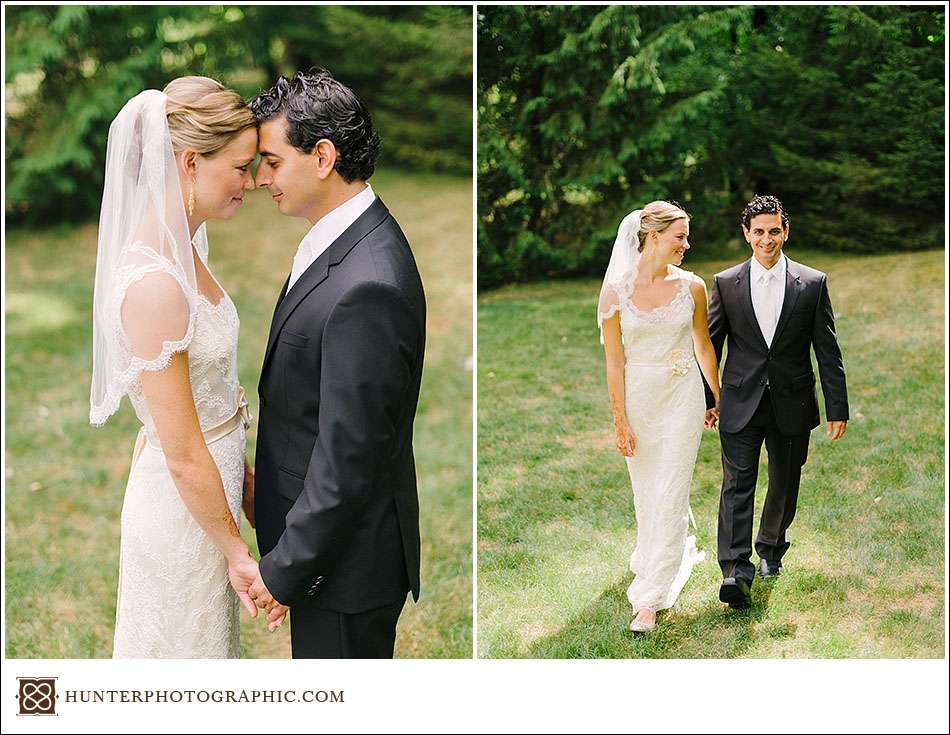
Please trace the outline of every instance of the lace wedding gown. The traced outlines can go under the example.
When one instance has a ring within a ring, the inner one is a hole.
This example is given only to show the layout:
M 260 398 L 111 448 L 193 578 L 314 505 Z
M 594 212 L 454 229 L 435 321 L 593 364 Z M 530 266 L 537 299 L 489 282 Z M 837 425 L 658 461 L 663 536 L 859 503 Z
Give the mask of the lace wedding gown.
M 227 561 L 187 510 L 169 472 L 139 379 L 134 380 L 128 394 L 142 425 L 125 494 L 121 518 L 120 568 L 113 657 L 160 658 L 230 658 L 239 657 L 239 601 L 229 582 Z M 194 329 L 187 346 L 191 386 L 202 431 L 206 432 L 234 417 L 238 409 L 240 390 L 237 372 L 237 345 L 240 322 L 233 301 L 226 295 L 215 305 L 199 294 Z M 207 445 L 219 470 L 231 514 L 239 526 L 242 500 L 245 441 L 245 425 L 240 420 L 231 432 Z M 168 364 L 176 345 L 167 343 L 161 355 L 143 369 L 156 370 Z
M 629 296 L 623 300 L 620 310 L 625 359 L 625 405 L 628 421 L 636 437 L 636 454 L 626 460 L 633 491 L 637 524 L 636 546 L 630 558 L 630 568 L 636 576 L 626 592 L 635 613 L 643 607 L 655 611 L 672 607 L 696 563 L 705 557 L 696 547 L 695 537 L 688 534 L 690 485 L 703 429 L 705 401 L 702 379 L 693 353 L 692 322 L 695 305 L 689 287 L 693 274 L 674 268 L 679 277 L 677 294 L 668 305 L 651 310 L 637 309 Z

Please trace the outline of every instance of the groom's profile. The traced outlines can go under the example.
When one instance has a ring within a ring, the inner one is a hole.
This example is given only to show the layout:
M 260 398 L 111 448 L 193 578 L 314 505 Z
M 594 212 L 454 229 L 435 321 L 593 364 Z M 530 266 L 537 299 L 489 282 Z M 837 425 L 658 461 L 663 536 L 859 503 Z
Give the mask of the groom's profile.
M 751 259 L 714 275 L 708 310 L 709 332 L 719 361 L 726 339 L 729 347 L 721 378 L 720 433 L 723 473 L 718 529 L 718 555 L 723 577 L 719 597 L 732 608 L 748 607 L 756 568 L 751 561 L 754 499 L 761 447 L 765 442 L 768 458 L 768 486 L 755 543 L 760 577 L 775 577 L 782 571 L 782 559 L 790 545 L 787 532 L 795 516 L 802 467 L 807 457 L 810 431 L 821 423 L 810 353 L 814 349 L 823 393 L 829 436 L 835 441 L 845 434 L 849 414 L 845 372 L 835 330 L 835 319 L 825 274 L 788 258 L 782 251 L 789 234 L 789 215 L 775 196 L 757 196 L 750 201 L 741 215 L 742 232 L 753 253 Z M 707 386 L 707 408 L 713 408 L 713 397 Z
M 300 244 L 273 316 L 259 383 L 260 409 L 256 454 L 254 514 L 260 554 L 259 578 L 249 590 L 259 607 L 290 610 L 292 649 L 294 658 L 377 658 L 393 656 L 396 624 L 409 590 L 418 600 L 420 539 L 412 435 L 422 371 L 425 336 L 425 300 L 421 281 L 409 244 L 394 218 L 367 183 L 375 169 L 380 143 L 368 110 L 352 91 L 323 69 L 280 79 L 250 104 L 259 125 L 258 187 L 267 188 L 282 214 L 305 218 L 313 225 Z

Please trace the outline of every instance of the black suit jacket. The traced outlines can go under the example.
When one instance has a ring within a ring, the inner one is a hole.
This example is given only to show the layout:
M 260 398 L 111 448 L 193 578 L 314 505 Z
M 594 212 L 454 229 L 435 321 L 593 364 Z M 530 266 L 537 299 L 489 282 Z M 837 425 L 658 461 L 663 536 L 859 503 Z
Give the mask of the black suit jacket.
M 810 351 L 814 347 L 824 396 L 827 421 L 847 420 L 849 416 L 844 366 L 835 331 L 834 314 L 824 273 L 787 259 L 784 302 L 770 349 L 762 335 L 753 308 L 750 279 L 751 259 L 714 275 L 708 310 L 709 329 L 718 362 L 728 336 L 728 352 L 721 379 L 720 430 L 730 433 L 741 431 L 752 417 L 768 384 L 779 430 L 786 435 L 809 433 L 820 422 Z M 713 396 L 706 386 L 707 408 L 713 406 Z
M 418 600 L 420 547 L 418 498 L 412 445 L 413 425 L 422 374 L 425 333 L 425 300 L 421 281 L 408 241 L 379 198 L 311 264 L 288 293 L 286 283 L 274 314 L 259 385 L 260 409 L 256 456 L 256 526 L 262 579 L 277 601 L 292 605 L 305 603 L 346 613 L 357 613 L 404 599 L 409 589 Z

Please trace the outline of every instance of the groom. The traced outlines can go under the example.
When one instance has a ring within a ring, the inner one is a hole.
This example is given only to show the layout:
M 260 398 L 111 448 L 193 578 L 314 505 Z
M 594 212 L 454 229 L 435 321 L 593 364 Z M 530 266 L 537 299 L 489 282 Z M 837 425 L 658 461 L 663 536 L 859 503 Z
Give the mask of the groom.
M 367 182 L 374 170 L 380 143 L 367 109 L 351 90 L 322 70 L 281 79 L 250 104 L 259 125 L 259 165 L 255 184 L 268 189 L 282 215 L 307 218 L 312 227 L 301 242 L 274 313 L 259 384 L 260 412 L 256 454 L 254 515 L 261 558 L 258 577 L 248 593 L 274 622 L 290 607 L 293 658 L 392 658 L 397 620 L 409 590 L 418 600 L 420 547 L 419 512 L 412 444 L 413 424 L 421 381 L 425 335 L 425 296 L 413 255 L 400 227 Z
M 802 465 L 806 462 L 810 431 L 820 423 L 810 352 L 814 348 L 825 402 L 829 436 L 834 442 L 844 436 L 849 416 L 844 366 L 835 333 L 834 316 L 825 274 L 786 258 L 782 251 L 789 234 L 789 215 L 775 196 L 755 196 L 742 213 L 742 231 L 753 252 L 751 259 L 715 275 L 708 310 L 709 330 L 718 361 L 728 337 L 728 353 L 723 371 L 719 416 L 723 471 L 718 530 L 718 555 L 723 577 L 719 598 L 733 608 L 749 607 L 755 568 L 751 562 L 753 507 L 761 446 L 764 440 L 768 457 L 768 486 L 755 543 L 761 578 L 776 577 L 782 570 L 782 559 L 789 546 L 787 531 L 795 515 Z M 706 389 L 707 409 L 714 411 L 713 395 Z

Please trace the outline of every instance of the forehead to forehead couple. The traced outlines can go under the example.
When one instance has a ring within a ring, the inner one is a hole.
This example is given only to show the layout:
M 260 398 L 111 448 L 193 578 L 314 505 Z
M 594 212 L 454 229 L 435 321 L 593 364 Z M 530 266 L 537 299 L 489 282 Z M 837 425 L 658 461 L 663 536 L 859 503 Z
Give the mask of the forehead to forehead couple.
M 281 76 L 275 84 L 245 105 L 236 93 L 205 77 L 187 77 L 174 80 L 165 89 L 168 125 L 183 192 L 187 193 L 190 219 L 227 218 L 243 200 L 243 190 L 255 186 L 268 189 L 283 214 L 308 218 L 312 224 L 362 188 L 374 172 L 381 144 L 369 111 L 354 92 L 323 69 L 298 73 L 290 80 Z M 250 177 L 250 166 L 257 152 L 260 156 L 256 179 Z M 241 174 L 228 176 L 235 169 Z
M 206 77 L 185 77 L 133 97 L 110 126 L 97 254 L 90 422 L 102 426 L 127 394 L 141 423 L 122 513 L 119 589 L 113 654 L 118 657 L 235 657 L 240 654 L 238 602 L 255 618 L 261 609 L 270 628 L 282 625 L 292 605 L 291 640 L 294 657 L 392 657 L 397 622 L 408 592 L 419 595 L 419 514 L 411 436 L 420 387 L 425 337 L 425 295 L 409 244 L 398 224 L 369 185 L 381 146 L 368 109 L 353 91 L 322 69 L 279 80 L 247 104 L 237 93 Z M 260 374 L 256 467 L 245 459 L 245 434 L 251 419 L 237 373 L 237 308 L 209 269 L 206 221 L 231 219 L 253 188 L 267 188 L 281 214 L 304 218 L 312 225 L 300 245 L 275 309 Z M 240 510 L 256 530 L 261 559 L 255 561 L 239 532 Z

